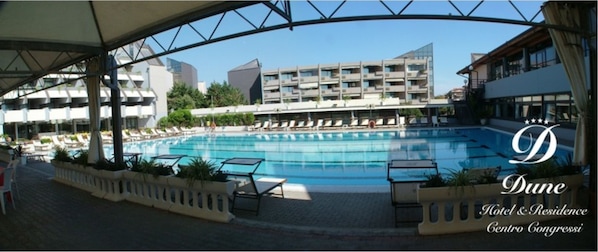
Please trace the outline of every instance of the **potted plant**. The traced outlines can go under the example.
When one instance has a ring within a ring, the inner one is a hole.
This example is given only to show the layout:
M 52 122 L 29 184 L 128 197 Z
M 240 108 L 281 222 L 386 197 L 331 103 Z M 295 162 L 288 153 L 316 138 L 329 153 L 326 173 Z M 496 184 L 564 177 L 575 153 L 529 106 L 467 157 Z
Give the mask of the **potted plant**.
M 217 171 L 217 166 L 215 162 L 207 160 L 205 160 L 200 157 L 197 157 L 192 159 L 188 165 L 179 165 L 180 171 L 174 176 L 176 177 L 185 179 L 189 187 L 192 187 L 196 181 L 200 181 L 202 187 L 206 181 L 211 181 L 226 182 L 226 175 L 220 171 Z
M 144 175 L 144 180 L 147 174 L 151 175 L 156 179 L 160 176 L 169 176 L 173 174 L 173 172 L 171 168 L 170 167 L 163 164 L 155 161 L 156 160 L 148 160 L 142 159 L 138 164 L 134 165 L 131 169 L 132 172 L 136 172 Z
M 56 148 L 55 146 L 54 157 L 52 160 L 53 165 L 55 161 L 58 162 L 71 163 L 73 160 L 67 148 L 65 147 L 57 146 Z

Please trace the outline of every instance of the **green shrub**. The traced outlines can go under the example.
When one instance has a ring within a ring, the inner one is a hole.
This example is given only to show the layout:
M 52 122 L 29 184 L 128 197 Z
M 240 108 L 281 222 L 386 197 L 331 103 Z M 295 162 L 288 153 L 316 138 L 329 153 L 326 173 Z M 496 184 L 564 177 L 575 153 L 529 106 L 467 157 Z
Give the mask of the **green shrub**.
M 78 164 L 86 166 L 88 165 L 88 160 L 89 154 L 88 150 L 84 150 L 82 149 L 80 150 L 79 150 L 77 155 L 73 158 L 72 162 L 76 164 Z
M 57 146 L 55 149 L 54 153 L 54 157 L 53 160 L 64 162 L 72 162 L 73 160 L 68 150 L 64 147 Z
M 201 157 L 197 157 L 192 159 L 188 165 L 179 165 L 180 170 L 175 176 L 177 177 L 187 179 L 188 186 L 192 187 L 195 181 L 199 181 L 203 185 L 205 181 L 219 181 L 223 182 L 226 181 L 226 174 L 219 171 L 216 171 L 217 167 L 216 163 L 212 161 L 202 159 Z
M 426 175 L 427 179 L 427 180 L 423 186 L 428 188 L 431 187 L 442 187 L 446 186 L 446 181 L 442 178 L 441 174 L 434 174 L 430 175 Z
M 130 171 L 138 172 L 152 175 L 155 179 L 159 176 L 165 176 L 172 175 L 172 169 L 169 167 L 161 163 L 157 162 L 154 160 L 148 160 L 142 159 L 138 164 L 133 166 Z

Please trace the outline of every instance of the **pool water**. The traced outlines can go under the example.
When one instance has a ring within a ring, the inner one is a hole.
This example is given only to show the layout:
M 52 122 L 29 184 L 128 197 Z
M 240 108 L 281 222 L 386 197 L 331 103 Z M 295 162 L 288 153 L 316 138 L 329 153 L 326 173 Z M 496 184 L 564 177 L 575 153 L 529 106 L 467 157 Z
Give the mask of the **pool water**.
M 441 129 L 412 129 L 365 131 L 282 132 L 207 134 L 124 143 L 124 152 L 142 152 L 142 157 L 148 159 L 153 156 L 165 154 L 181 154 L 188 155 L 178 163 L 185 164 L 195 157 L 200 157 L 214 162 L 219 166 L 222 161 L 233 157 L 260 158 L 266 159 L 255 173 L 259 176 L 273 176 L 287 178 L 289 183 L 309 185 L 354 186 L 387 185 L 387 162 L 396 159 L 431 159 L 436 161 L 440 174 L 445 174 L 465 168 L 502 166 L 501 175 L 513 173 L 516 166 L 508 162 L 515 153 L 510 144 L 514 135 L 485 128 L 463 128 L 453 129 L 443 128 Z M 429 171 L 421 171 L 417 174 L 392 174 L 398 180 L 425 176 Z M 555 156 L 564 157 L 571 153 L 570 149 L 559 146 Z M 107 157 L 112 156 L 112 145 L 103 146 Z M 520 148 L 525 149 L 529 142 L 521 141 Z M 232 169 L 225 166 L 223 170 Z

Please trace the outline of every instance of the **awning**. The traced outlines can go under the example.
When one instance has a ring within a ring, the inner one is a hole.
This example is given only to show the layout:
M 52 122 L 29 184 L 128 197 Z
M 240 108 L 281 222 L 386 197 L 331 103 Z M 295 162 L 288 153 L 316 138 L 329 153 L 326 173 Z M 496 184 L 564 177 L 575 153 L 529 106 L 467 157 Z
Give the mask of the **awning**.
M 300 83 L 299 86 L 300 89 L 311 89 L 316 88 L 318 87 L 318 83 L 317 82 L 315 83 Z
M 277 86 L 265 86 L 264 85 L 263 90 L 267 91 L 279 89 L 279 86 L 275 85 Z

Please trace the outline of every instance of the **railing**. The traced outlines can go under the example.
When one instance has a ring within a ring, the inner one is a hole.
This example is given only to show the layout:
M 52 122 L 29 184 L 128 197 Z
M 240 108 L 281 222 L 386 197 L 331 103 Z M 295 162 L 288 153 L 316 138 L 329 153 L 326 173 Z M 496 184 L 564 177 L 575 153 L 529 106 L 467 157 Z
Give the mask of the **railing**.
M 562 215 L 550 214 L 534 214 L 531 209 L 539 209 L 539 207 L 552 210 L 561 208 L 574 209 L 579 209 L 577 204 L 578 192 L 583 182 L 583 174 L 578 174 L 551 179 L 542 179 L 532 180 L 528 183 L 563 183 L 568 187 L 567 191 L 561 194 L 550 193 L 532 194 L 521 193 L 514 195 L 501 193 L 504 189 L 501 183 L 459 187 L 420 188 L 418 192 L 418 202 L 423 206 L 423 220 L 418 227 L 419 233 L 423 235 L 444 234 L 486 230 L 492 232 L 504 227 L 513 227 L 517 229 L 521 228 L 527 232 L 529 226 L 536 222 L 566 217 Z
M 203 183 L 197 181 L 190 186 L 185 179 L 170 176 L 159 176 L 155 178 L 151 175 L 127 171 L 115 171 L 97 170 L 91 167 L 86 167 L 63 162 L 57 162 L 53 160 L 52 163 L 55 168 L 54 180 L 67 185 L 90 192 L 95 196 L 116 202 L 124 200 L 177 213 L 199 218 L 222 222 L 228 222 L 235 217 L 229 210 L 229 198 L 232 194 L 235 185 L 234 181 L 222 182 L 213 182 L 207 181 Z

